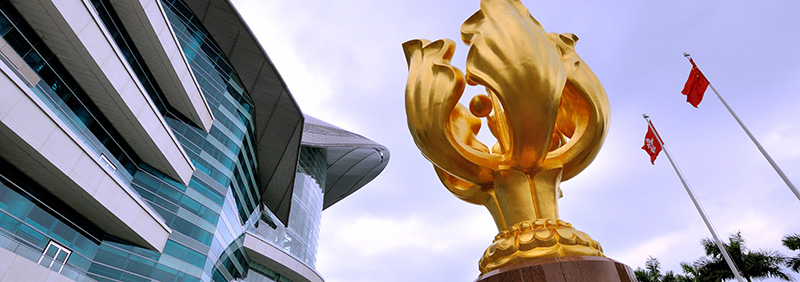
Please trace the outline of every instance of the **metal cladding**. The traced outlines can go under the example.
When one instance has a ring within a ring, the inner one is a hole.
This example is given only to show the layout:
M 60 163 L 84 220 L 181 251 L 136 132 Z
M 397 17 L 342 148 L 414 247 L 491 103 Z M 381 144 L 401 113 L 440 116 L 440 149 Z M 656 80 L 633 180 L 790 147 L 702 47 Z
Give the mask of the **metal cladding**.
M 301 136 L 303 145 L 325 148 L 329 163 L 323 208 L 327 208 L 362 187 L 377 176 L 388 165 L 389 153 L 387 148 L 355 133 L 352 133 L 306 115 L 305 126 L 310 128 L 303 129 L 304 116 L 277 70 L 241 16 L 229 1 L 185 0 L 187 4 L 206 27 L 224 52 L 237 72 L 255 104 L 256 148 L 258 159 L 259 188 L 265 205 L 286 225 L 288 219 L 296 165 L 298 159 Z
M 376 177 L 387 166 L 390 156 L 389 150 L 384 146 L 357 134 L 345 130 L 310 116 L 306 115 L 302 141 L 302 146 L 324 148 L 328 164 L 323 203 L 323 209 L 327 208 L 361 188 Z
M 303 115 L 280 75 L 250 29 L 230 1 L 186 0 L 187 4 L 213 37 L 229 60 L 255 104 L 255 131 L 259 189 L 265 206 L 277 216 L 284 225 L 288 223 L 295 172 L 299 154 L 301 135 L 303 131 Z
M 389 161 L 388 149 L 372 141 L 303 114 L 273 64 L 229 0 L 90 0 L 84 1 L 0 0 L 0 102 L 0 128 L 0 242 L 0 270 L 0 279 L 22 277 L 27 281 L 64 280 L 141 281 L 220 281 L 259 280 L 323 282 L 315 267 L 322 210 L 364 186 L 381 172 Z

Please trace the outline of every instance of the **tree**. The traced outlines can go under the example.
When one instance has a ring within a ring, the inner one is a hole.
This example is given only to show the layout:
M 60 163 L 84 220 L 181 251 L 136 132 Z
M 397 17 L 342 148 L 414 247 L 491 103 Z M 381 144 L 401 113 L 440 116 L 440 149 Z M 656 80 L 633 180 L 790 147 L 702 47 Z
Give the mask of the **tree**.
M 785 236 L 782 241 L 783 245 L 793 251 L 800 251 L 800 234 L 794 233 Z M 787 257 L 786 262 L 786 266 L 790 268 L 792 271 L 800 273 L 800 253 L 798 256 L 792 257 Z
M 682 269 L 685 274 L 681 276 L 683 280 L 678 280 L 681 282 L 695 282 L 699 281 L 697 277 L 698 277 L 699 274 L 697 269 L 693 266 L 687 263 L 681 261 L 680 265 Z
M 637 268 L 634 272 L 636 277 L 639 282 L 661 282 L 663 276 L 660 269 L 660 262 L 655 257 L 649 256 L 647 260 L 645 265 L 645 269 Z
M 741 236 L 741 232 L 737 232 L 729 237 L 729 243 L 723 244 L 743 277 L 748 281 L 755 279 L 759 280 L 771 277 L 786 281 L 792 281 L 791 277 L 784 273 L 781 267 L 785 263 L 786 259 L 783 255 L 775 251 L 769 250 L 761 250 L 753 251 L 746 248 L 745 241 Z M 695 278 L 700 282 L 712 281 L 717 282 L 728 279 L 734 279 L 734 275 L 728 266 L 718 247 L 712 240 L 706 238 L 700 241 L 705 250 L 707 256 L 700 258 L 693 263 L 692 268 L 695 272 Z
M 660 263 L 655 257 L 650 256 L 647 260 L 644 269 L 638 267 L 634 272 L 636 279 L 640 282 L 690 282 L 694 281 L 691 277 L 677 274 L 675 274 L 671 271 L 669 271 L 665 274 L 661 274 Z

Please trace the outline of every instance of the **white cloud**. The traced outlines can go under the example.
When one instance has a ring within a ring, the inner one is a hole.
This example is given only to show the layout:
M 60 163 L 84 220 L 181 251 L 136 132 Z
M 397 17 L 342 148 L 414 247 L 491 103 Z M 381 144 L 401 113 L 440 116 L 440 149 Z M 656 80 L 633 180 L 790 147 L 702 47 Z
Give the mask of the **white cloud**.
M 775 127 L 764 137 L 764 147 L 769 149 L 768 153 L 776 156 L 772 158 L 788 161 L 796 161 L 800 155 L 800 126 L 796 123 L 782 123 L 771 127 Z
M 649 254 L 661 259 L 665 270 L 679 271 L 678 262 L 692 261 L 703 254 L 698 240 L 709 235 L 664 154 L 652 166 L 641 148 L 646 126 L 640 115 L 648 112 L 722 237 L 741 229 L 751 249 L 768 248 L 789 252 L 780 246 L 781 235 L 800 231 L 800 203 L 788 190 L 710 90 L 697 110 L 686 103 L 680 91 L 691 67 L 681 54 L 690 51 L 706 75 L 792 179 L 800 182 L 800 136 L 798 130 L 800 55 L 795 49 L 800 43 L 799 2 L 784 0 L 770 2 L 716 1 L 699 3 L 622 1 L 572 1 L 553 3 L 522 1 L 549 32 L 573 32 L 582 37 L 576 49 L 599 76 L 611 100 L 611 127 L 604 147 L 593 164 L 583 173 L 562 185 L 561 216 L 602 243 L 608 255 L 635 268 L 642 265 Z M 476 261 L 496 232 L 486 209 L 462 203 L 444 190 L 406 131 L 403 97 L 407 71 L 400 43 L 413 38 L 449 38 L 459 41 L 459 25 L 478 8 L 478 1 L 306 1 L 271 1 L 237 0 L 236 4 L 265 47 L 304 112 L 387 145 L 393 154 L 391 164 L 374 182 L 324 212 L 318 268 L 327 281 L 468 281 L 477 277 Z M 452 63 L 463 70 L 467 47 L 459 44 Z M 482 89 L 470 89 L 469 97 Z

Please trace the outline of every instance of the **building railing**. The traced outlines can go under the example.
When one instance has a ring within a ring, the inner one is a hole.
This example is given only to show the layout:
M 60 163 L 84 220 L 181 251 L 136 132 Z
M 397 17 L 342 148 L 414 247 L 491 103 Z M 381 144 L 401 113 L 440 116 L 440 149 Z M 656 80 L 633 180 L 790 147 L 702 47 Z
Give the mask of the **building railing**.
M 36 247 L 36 245 L 24 239 L 14 235 L 4 228 L 0 227 L 0 247 L 10 251 L 35 263 L 43 264 L 42 262 L 49 265 L 52 259 L 45 256 L 43 258 L 44 249 Z M 52 270 L 73 280 L 81 282 L 86 281 L 98 281 L 86 275 L 87 271 L 76 267 L 68 262 L 61 267 L 59 266 L 58 270 Z M 4 210 L 0 209 L 1 212 L 12 218 L 52 240 L 51 237 Z M 73 252 L 72 255 L 77 255 L 81 256 L 87 260 L 91 261 L 90 259 L 78 253 Z
M 126 171 L 116 158 L 108 156 L 113 156 L 91 132 L 79 119 L 72 111 L 42 79 L 37 83 L 32 83 L 7 56 L 4 52 L 0 52 L 0 58 L 29 88 L 34 93 L 56 114 L 61 121 L 80 138 L 83 143 L 95 153 L 95 157 L 117 176 L 128 184 L 132 181 L 133 177 Z

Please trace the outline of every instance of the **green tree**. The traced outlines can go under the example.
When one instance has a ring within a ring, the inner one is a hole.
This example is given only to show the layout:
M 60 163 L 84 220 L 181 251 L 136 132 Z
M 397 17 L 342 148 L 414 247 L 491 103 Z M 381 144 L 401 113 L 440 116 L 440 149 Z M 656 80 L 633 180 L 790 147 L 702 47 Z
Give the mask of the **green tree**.
M 699 280 L 695 277 L 698 277 L 699 274 L 697 269 L 692 265 L 684 262 L 683 261 L 680 265 L 685 275 L 682 276 L 686 278 L 680 282 L 695 282 Z
M 741 273 L 742 277 L 748 281 L 764 279 L 771 277 L 786 281 L 792 281 L 791 277 L 784 273 L 781 267 L 787 259 L 783 255 L 775 251 L 767 250 L 759 250 L 753 251 L 748 249 L 745 245 L 745 240 L 741 237 L 741 232 L 737 232 L 729 237 L 729 243 L 723 244 Z M 705 250 L 707 257 L 702 257 L 695 261 L 691 267 L 696 274 L 694 276 L 698 281 L 705 282 L 717 282 L 735 278 L 723 257 L 718 247 L 712 240 L 706 238 L 700 241 Z
M 694 281 L 691 277 L 677 274 L 675 274 L 671 271 L 666 272 L 666 274 L 661 274 L 660 264 L 659 260 L 651 256 L 647 260 L 644 269 L 638 267 L 634 272 L 636 277 L 639 282 L 692 282 Z
M 794 233 L 785 236 L 782 241 L 783 245 L 793 251 L 800 251 L 800 234 Z M 796 255 L 798 256 L 792 257 L 787 257 L 786 262 L 786 266 L 790 268 L 792 271 L 800 273 L 800 254 Z
M 660 269 L 660 262 L 655 257 L 649 256 L 646 262 L 644 269 L 638 267 L 634 272 L 635 276 L 639 282 L 661 282 L 663 276 Z

